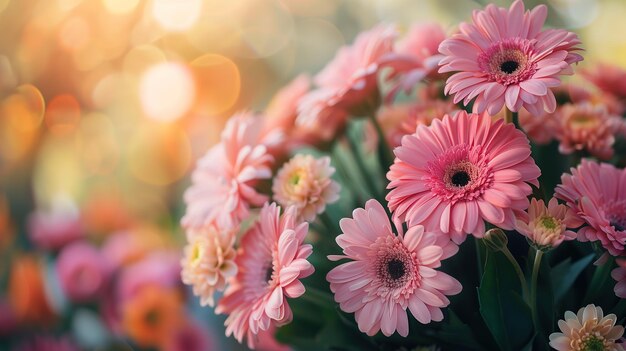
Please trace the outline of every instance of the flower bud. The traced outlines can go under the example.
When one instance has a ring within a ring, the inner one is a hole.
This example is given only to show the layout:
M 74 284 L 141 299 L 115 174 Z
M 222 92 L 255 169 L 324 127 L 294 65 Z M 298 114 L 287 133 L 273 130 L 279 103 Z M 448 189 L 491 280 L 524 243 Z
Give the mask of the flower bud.
M 494 228 L 487 231 L 484 236 L 483 241 L 489 249 L 495 252 L 501 251 L 506 248 L 508 243 L 508 239 L 505 233 L 499 228 Z

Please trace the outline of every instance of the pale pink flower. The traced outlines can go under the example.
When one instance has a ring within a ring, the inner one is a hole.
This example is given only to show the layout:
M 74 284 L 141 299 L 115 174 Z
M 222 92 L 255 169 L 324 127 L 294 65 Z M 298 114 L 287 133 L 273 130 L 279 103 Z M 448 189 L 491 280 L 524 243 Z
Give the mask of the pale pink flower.
M 260 331 L 257 336 L 258 343 L 254 346 L 256 346 L 256 350 L 261 351 L 291 351 L 292 349 L 287 345 L 279 343 L 275 338 L 275 334 L 277 330 L 276 326 L 272 326 L 266 331 Z
M 85 302 L 96 298 L 101 295 L 106 288 L 111 271 L 110 266 L 99 250 L 90 244 L 83 242 L 75 242 L 65 247 L 60 253 L 56 265 L 56 269 L 61 287 L 66 296 L 73 302 Z
M 116 289 L 116 297 L 120 305 L 131 300 L 144 288 L 150 286 L 156 286 L 162 288 L 172 288 L 177 287 L 180 283 L 181 276 L 180 271 L 180 256 L 177 252 L 161 251 L 156 251 L 146 256 L 141 260 L 127 267 L 120 272 L 117 282 Z
M 577 104 L 567 104 L 560 107 L 556 116 L 557 121 L 555 133 L 555 138 L 560 141 L 559 152 L 566 154 L 570 154 L 576 151 L 586 151 L 592 155 L 602 159 L 609 159 L 613 154 L 613 146 L 615 139 L 614 135 L 618 132 L 621 117 L 610 115 L 604 105 L 593 105 L 590 103 L 586 102 Z
M 506 124 L 500 119 L 494 122 L 489 115 L 466 114 L 463 110 L 452 117 L 446 116 L 441 120 L 434 120 L 430 127 L 420 125 L 414 134 L 402 138 L 402 145 L 394 150 L 396 158 L 387 175 L 390 191 L 386 197 L 395 219 L 408 222 L 409 226 L 423 225 L 426 231 L 446 233 L 456 243 L 463 242 L 467 232 L 481 238 L 485 231 L 485 221 L 511 231 L 515 225 L 516 214 L 526 209 L 529 204 L 528 196 L 533 191 L 528 183 L 538 186 L 539 169 L 533 161 L 528 140 L 523 133 L 510 124 Z
M 182 282 L 192 287 L 194 295 L 199 296 L 201 306 L 214 306 L 214 296 L 215 291 L 222 291 L 225 289 L 227 280 L 234 276 L 237 271 L 237 267 L 234 261 L 236 254 L 234 247 L 235 235 L 234 231 L 220 230 L 212 225 L 201 229 L 191 230 L 188 235 L 188 243 L 184 249 L 184 256 L 181 261 L 182 270 L 181 274 Z
M 396 331 L 405 338 L 409 332 L 407 308 L 420 323 L 425 324 L 443 319 L 441 308 L 449 305 L 448 295 L 458 294 L 463 288 L 458 281 L 445 273 L 436 270 L 441 264 L 442 260 L 455 254 L 459 249 L 447 237 L 427 232 L 420 225 L 411 227 L 404 234 L 401 225 L 396 226 L 399 235 L 395 235 L 384 208 L 375 200 L 369 200 L 364 208 L 359 208 L 353 211 L 353 218 L 343 218 L 339 223 L 343 233 L 336 238 L 337 243 L 343 250 L 344 255 L 329 256 L 330 260 L 351 259 L 352 261 L 339 265 L 326 274 L 331 289 L 343 312 L 354 313 L 360 331 L 372 336 L 381 330 L 385 336 L 390 336 Z
M 300 100 L 298 123 L 316 128 L 321 132 L 324 139 L 329 140 L 338 132 L 343 129 L 349 115 L 362 116 L 374 112 L 380 102 L 380 94 L 377 80 L 379 71 L 384 67 L 396 65 L 398 57 L 393 52 L 393 46 L 397 33 L 395 27 L 391 25 L 381 24 L 372 29 L 359 34 L 352 45 L 340 48 L 335 57 L 314 79 L 317 88 L 309 93 Z
M 617 256 L 624 253 L 624 244 L 626 240 L 626 171 L 615 168 L 612 164 L 600 163 L 584 159 L 579 166 L 571 169 L 571 174 L 564 173 L 561 178 L 561 184 L 556 187 L 556 197 L 565 201 L 570 208 L 585 222 L 585 226 L 578 231 L 578 241 L 599 241 L 610 254 Z
M 563 240 L 572 240 L 576 238 L 576 233 L 571 230 L 578 227 L 583 224 L 573 211 L 566 206 L 559 204 L 556 198 L 550 198 L 547 208 L 543 200 L 538 200 L 532 198 L 527 213 L 520 214 L 516 222 L 516 230 L 523 235 L 538 248 L 545 249 L 558 246 Z
M 48 250 L 56 250 L 60 249 L 65 245 L 80 238 L 84 235 L 84 230 L 79 213 L 75 208 L 61 207 L 57 206 L 46 212 L 39 210 L 29 215 L 27 223 L 29 238 L 37 247 Z
M 575 52 L 581 49 L 577 46 L 581 43 L 576 34 L 560 29 L 542 30 L 547 14 L 547 6 L 539 5 L 531 11 L 525 11 L 523 1 L 517 0 L 507 9 L 490 4 L 482 11 L 473 11 L 473 23 L 461 23 L 460 32 L 441 43 L 439 50 L 445 56 L 440 63 L 440 73 L 455 72 L 447 81 L 445 90 L 446 94 L 454 94 L 454 103 L 462 102 L 466 105 L 475 98 L 473 110 L 478 113 L 486 111 L 493 115 L 500 111 L 504 105 L 511 111 L 518 111 L 523 107 L 534 115 L 539 115 L 542 110 L 553 112 L 556 107 L 555 97 L 550 88 L 560 85 L 559 75 L 573 73 L 571 65 L 584 59 Z
M 549 336 L 551 347 L 559 351 L 601 350 L 612 351 L 624 351 L 622 344 L 618 342 L 624 332 L 624 327 L 615 325 L 617 318 L 615 314 L 610 314 L 605 317 L 601 307 L 590 304 L 585 307 L 580 309 L 576 315 L 570 311 L 565 311 L 565 320 L 559 320 L 558 325 L 561 332 L 553 333 Z
M 410 27 L 405 36 L 398 40 L 395 46 L 395 50 L 398 55 L 405 56 L 410 66 L 407 72 L 402 73 L 394 72 L 387 78 L 393 79 L 393 86 L 390 92 L 386 98 L 387 101 L 391 101 L 399 91 L 403 91 L 408 94 L 419 82 L 425 78 L 429 78 L 433 79 L 439 77 L 437 70 L 439 62 L 443 57 L 439 52 L 438 48 L 442 41 L 446 39 L 446 34 L 444 29 L 439 23 L 431 22 L 415 23 Z
M 626 259 L 622 258 L 619 258 L 614 261 L 617 263 L 618 267 L 612 270 L 611 277 L 617 282 L 614 288 L 615 295 L 620 298 L 626 298 Z
M 205 156 L 201 158 L 192 174 L 192 184 L 185 193 L 184 198 L 187 205 L 187 210 L 181 221 L 182 225 L 187 228 L 196 228 L 215 223 L 221 228 L 234 228 L 244 219 L 248 217 L 250 206 L 260 206 L 267 200 L 267 196 L 258 192 L 255 187 L 258 181 L 271 178 L 273 158 L 268 152 L 268 144 L 274 145 L 275 139 L 271 138 L 265 140 L 266 135 L 261 134 L 262 129 L 262 118 L 247 113 L 241 113 L 232 117 L 228 122 L 221 136 L 221 142 L 210 149 Z
M 249 348 L 254 348 L 257 334 L 261 331 L 267 331 L 272 325 L 281 326 L 289 323 L 292 319 L 292 312 L 286 298 L 297 298 L 304 294 L 305 288 L 300 280 L 312 274 L 315 268 L 306 260 L 312 252 L 312 246 L 303 242 L 308 230 L 308 224 L 304 222 L 300 223 L 296 221 L 297 213 L 294 207 L 287 208 L 281 217 L 279 207 L 272 203 L 264 206 L 256 223 L 242 238 L 236 260 L 238 271 L 236 276 L 231 281 L 216 309 L 217 314 L 228 314 L 225 324 L 227 336 L 233 335 L 240 343 L 246 337 Z
M 326 205 L 336 202 L 339 198 L 340 187 L 338 183 L 330 178 L 336 170 L 330 165 L 330 159 L 328 156 L 317 159 L 310 155 L 300 154 L 296 154 L 293 158 L 283 165 L 274 179 L 272 189 L 274 196 L 274 200 L 280 205 L 284 207 L 293 206 L 297 209 L 298 219 L 311 222 L 315 219 L 316 215 L 323 212 Z

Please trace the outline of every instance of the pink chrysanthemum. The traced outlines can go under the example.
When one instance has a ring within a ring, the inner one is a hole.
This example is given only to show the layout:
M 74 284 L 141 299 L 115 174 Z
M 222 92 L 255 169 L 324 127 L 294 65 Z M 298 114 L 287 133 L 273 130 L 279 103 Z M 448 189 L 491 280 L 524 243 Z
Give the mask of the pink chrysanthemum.
M 576 238 L 576 233 L 568 229 L 578 228 L 582 223 L 568 206 L 558 204 L 556 197 L 550 200 L 547 207 L 543 200 L 537 200 L 533 198 L 528 209 L 528 213 L 522 213 L 518 218 L 516 222 L 516 230 L 521 234 L 525 236 L 537 247 L 541 249 L 555 247 L 565 240 L 572 240 Z
M 238 271 L 217 307 L 216 312 L 220 314 L 228 314 L 226 321 L 226 335 L 233 334 L 240 343 L 246 337 L 249 348 L 254 348 L 256 336 L 260 331 L 266 331 L 273 325 L 280 326 L 289 323 L 292 318 L 292 312 L 286 298 L 296 298 L 305 293 L 305 287 L 299 280 L 312 274 L 315 268 L 306 260 L 312 252 L 312 246 L 303 242 L 309 226 L 306 222 L 300 223 L 296 221 L 297 213 L 294 207 L 287 208 L 284 214 L 280 217 L 280 208 L 273 203 L 264 205 L 257 223 L 243 236 L 236 261 Z
M 556 187 L 556 197 L 565 201 L 585 223 L 586 225 L 578 231 L 578 239 L 582 241 L 600 241 L 602 245 L 610 254 L 617 256 L 624 253 L 626 238 L 626 171 L 622 169 L 617 169 L 612 164 L 600 163 L 583 159 L 579 167 L 571 169 L 572 174 L 563 174 L 561 178 L 561 184 Z
M 605 316 L 601 307 L 590 304 L 579 310 L 577 315 L 570 311 L 565 311 L 565 320 L 559 320 L 558 325 L 561 332 L 553 333 L 549 336 L 551 347 L 559 351 L 581 351 L 594 350 L 617 351 L 624 351 L 623 344 L 619 341 L 624 333 L 624 327 L 615 325 L 617 321 L 617 317 L 614 313 Z
M 463 241 L 467 232 L 481 238 L 485 232 L 485 220 L 504 229 L 513 229 L 517 212 L 525 210 L 529 204 L 527 197 L 533 191 L 527 183 L 538 186 L 539 169 L 532 160 L 528 138 L 511 124 L 505 124 L 501 119 L 494 122 L 489 115 L 468 114 L 463 111 L 452 117 L 446 116 L 441 120 L 434 120 L 430 127 L 419 126 L 415 134 L 404 137 L 401 146 L 394 150 L 396 159 L 386 176 L 390 181 L 387 199 L 396 219 L 409 222 L 409 226 L 421 224 L 429 231 L 440 231 L 449 235 L 454 242 L 459 243 Z
M 213 296 L 216 291 L 223 291 L 226 285 L 227 280 L 234 276 L 237 271 L 237 267 L 234 261 L 236 254 L 234 247 L 235 235 L 235 231 L 220 231 L 213 226 L 209 226 L 202 229 L 190 231 L 188 235 L 188 243 L 184 250 L 184 256 L 181 261 L 182 270 L 181 275 L 182 283 L 192 286 L 193 293 L 200 298 L 200 304 L 203 306 L 207 305 L 214 306 L 214 300 Z
M 626 259 L 622 258 L 619 258 L 615 260 L 618 265 L 618 267 L 612 270 L 611 276 L 616 282 L 616 286 L 615 284 L 614 291 L 616 296 L 623 299 L 626 298 Z
M 397 33 L 394 26 L 382 24 L 358 35 L 353 45 L 340 48 L 336 56 L 315 78 L 315 82 L 318 88 L 302 98 L 299 109 L 298 123 L 316 127 L 325 139 L 329 139 L 342 129 L 349 114 L 356 115 L 363 115 L 371 112 L 378 106 L 380 98 L 377 80 L 379 71 L 384 67 L 394 65 L 394 60 L 397 56 L 393 54 L 393 46 Z
M 559 75 L 572 73 L 571 64 L 583 60 L 582 56 L 576 53 L 580 41 L 575 33 L 557 29 L 541 30 L 547 15 L 547 9 L 545 5 L 536 6 L 532 11 L 524 11 L 524 3 L 520 0 L 516 0 L 509 9 L 499 8 L 492 4 L 487 6 L 484 11 L 474 11 L 472 24 L 461 23 L 460 32 L 440 44 L 439 50 L 445 57 L 441 60 L 439 72 L 457 72 L 448 79 L 445 90 L 446 94 L 454 94 L 454 103 L 461 101 L 466 105 L 475 98 L 473 110 L 478 113 L 486 111 L 493 115 L 500 111 L 505 104 L 510 111 L 518 111 L 523 107 L 534 115 L 539 115 L 543 109 L 552 113 L 556 107 L 555 97 L 550 88 L 560 85 Z
M 343 312 L 354 313 L 359 329 L 372 337 L 380 330 L 388 337 L 397 331 L 401 336 L 407 336 L 409 331 L 407 308 L 420 323 L 424 324 L 444 319 L 441 309 L 449 304 L 448 295 L 458 294 L 463 288 L 458 281 L 445 273 L 434 270 L 440 266 L 442 260 L 456 253 L 459 249 L 447 237 L 425 232 L 423 226 L 412 226 L 403 234 L 401 226 L 397 226 L 398 235 L 394 234 L 390 222 L 384 209 L 377 200 L 370 200 L 365 204 L 365 209 L 359 208 L 353 211 L 353 218 L 343 218 L 339 224 L 343 233 L 336 238 L 337 243 L 342 247 L 344 255 L 330 256 L 330 260 L 349 259 L 353 261 L 336 266 L 326 275 L 331 289 Z
M 339 198 L 340 187 L 338 183 L 332 180 L 331 177 L 336 170 L 330 165 L 330 157 L 324 157 L 317 159 L 310 155 L 300 154 L 296 154 L 293 158 L 283 165 L 274 179 L 272 189 L 274 196 L 274 200 L 283 207 L 293 206 L 297 208 L 298 220 L 313 221 L 317 215 L 323 212 L 327 204 L 335 203 Z
M 570 154 L 576 151 L 586 151 L 592 155 L 602 159 L 609 159 L 613 154 L 613 146 L 615 139 L 614 135 L 619 131 L 619 121 L 622 117 L 610 115 L 604 105 L 593 105 L 588 102 L 576 104 L 566 104 L 559 108 L 556 118 L 557 120 L 555 135 L 560 142 L 559 151 L 565 154 Z
M 248 216 L 250 206 L 261 206 L 269 197 L 258 192 L 254 187 L 259 180 L 271 178 L 272 172 L 270 167 L 273 162 L 273 157 L 269 154 L 267 145 L 271 142 L 260 133 L 262 129 L 260 117 L 245 113 L 241 113 L 232 117 L 228 122 L 221 136 L 221 142 L 210 149 L 205 156 L 200 159 L 192 175 L 192 185 L 185 193 L 184 197 L 187 205 L 187 210 L 181 222 L 185 228 L 199 228 L 216 223 L 220 228 L 231 228 L 237 226 L 239 222 Z

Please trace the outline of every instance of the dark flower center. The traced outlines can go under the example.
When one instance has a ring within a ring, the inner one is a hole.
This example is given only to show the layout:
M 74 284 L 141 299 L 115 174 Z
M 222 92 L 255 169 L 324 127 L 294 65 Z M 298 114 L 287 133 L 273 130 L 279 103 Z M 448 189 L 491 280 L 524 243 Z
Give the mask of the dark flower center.
M 595 336 L 592 336 L 583 342 L 583 350 L 586 351 L 601 351 L 605 350 L 605 346 L 603 340 L 600 339 Z
M 159 320 L 159 315 L 160 315 L 159 311 L 155 309 L 150 309 L 145 315 L 145 322 L 150 326 L 154 326 L 158 324 Z
M 405 275 L 406 271 L 404 263 L 400 260 L 394 258 L 390 260 L 387 264 L 387 271 L 390 277 L 394 280 L 400 279 L 401 278 Z
M 501 71 L 507 74 L 511 74 L 515 72 L 519 67 L 519 63 L 515 61 L 509 60 L 508 60 L 501 63 L 500 68 Z
M 269 264 L 269 265 L 266 269 L 265 281 L 269 283 L 270 282 L 271 282 L 273 274 L 273 268 L 272 264 Z
M 470 181 L 471 179 L 469 174 L 464 170 L 460 170 L 456 172 L 455 172 L 450 179 L 451 183 L 456 187 L 463 187 L 467 185 Z
M 610 221 L 610 225 L 614 227 L 616 231 L 622 231 L 626 230 L 626 224 L 622 222 L 624 222 L 625 221 L 616 220 L 612 220 L 614 221 Z

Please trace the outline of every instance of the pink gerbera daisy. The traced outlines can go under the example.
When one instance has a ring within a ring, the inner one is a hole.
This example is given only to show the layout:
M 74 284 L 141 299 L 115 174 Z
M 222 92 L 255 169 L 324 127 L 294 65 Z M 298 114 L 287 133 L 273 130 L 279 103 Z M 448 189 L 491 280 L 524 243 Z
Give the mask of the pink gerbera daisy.
M 441 120 L 434 120 L 430 127 L 419 126 L 414 134 L 402 138 L 402 145 L 394 150 L 396 158 L 387 175 L 390 181 L 387 199 L 396 219 L 409 222 L 409 226 L 421 224 L 429 231 L 438 231 L 448 234 L 454 242 L 461 243 L 467 232 L 481 238 L 485 230 L 484 220 L 504 229 L 511 230 L 515 225 L 515 214 L 526 209 L 530 203 L 527 197 L 533 191 L 527 183 L 538 186 L 539 169 L 533 161 L 528 140 L 525 135 L 511 124 L 506 124 L 501 120 L 493 121 L 489 115 L 468 114 L 462 110 L 453 117 L 446 116 Z
M 239 270 L 217 306 L 216 313 L 229 315 L 226 320 L 226 335 L 233 334 L 240 343 L 246 337 L 249 348 L 254 348 L 257 334 L 261 331 L 267 331 L 272 325 L 279 326 L 289 323 L 292 318 L 292 312 L 286 298 L 296 298 L 305 293 L 305 287 L 299 280 L 312 274 L 315 268 L 306 260 L 312 252 L 312 246 L 303 242 L 308 230 L 308 224 L 304 222 L 300 223 L 296 222 L 297 212 L 295 207 L 289 207 L 281 217 L 279 207 L 274 203 L 263 206 L 257 223 L 243 236 L 236 261 Z
M 487 111 L 494 116 L 505 104 L 510 111 L 519 111 L 522 106 L 534 115 L 539 115 L 543 109 L 552 113 L 556 107 L 555 97 L 550 88 L 560 85 L 559 75 L 572 73 L 571 64 L 583 60 L 582 56 L 576 53 L 580 41 L 575 33 L 559 29 L 542 30 L 547 14 L 547 9 L 545 5 L 536 6 L 532 11 L 524 11 L 524 3 L 520 0 L 516 0 L 509 9 L 499 8 L 492 4 L 487 6 L 485 10 L 473 12 L 473 23 L 461 23 L 459 32 L 440 44 L 439 50 L 445 57 L 441 60 L 439 73 L 457 72 L 448 79 L 445 89 L 446 94 L 455 94 L 454 103 L 461 101 L 466 105 L 475 98 L 473 110 L 478 113 Z
M 187 205 L 187 209 L 182 221 L 183 226 L 187 228 L 199 228 L 216 223 L 221 228 L 232 228 L 248 216 L 250 206 L 260 206 L 269 198 L 265 195 L 260 193 L 254 188 L 259 180 L 271 178 L 273 158 L 268 151 L 268 146 L 274 142 L 261 135 L 261 118 L 248 113 L 241 113 L 234 116 L 229 120 L 221 137 L 221 142 L 210 149 L 204 157 L 199 160 L 196 168 L 192 174 L 192 185 L 185 193 L 185 201 Z
M 626 242 L 626 171 L 622 169 L 617 169 L 612 164 L 600 163 L 583 159 L 579 167 L 571 169 L 572 174 L 563 174 L 561 178 L 562 184 L 558 185 L 556 191 L 556 197 L 566 201 L 567 205 L 573 209 L 586 225 L 578 231 L 578 239 L 582 241 L 600 241 L 603 247 L 608 250 L 610 254 L 616 256 L 624 253 L 624 246 Z
M 397 225 L 398 235 L 394 234 L 388 217 L 383 207 L 375 200 L 369 200 L 363 208 L 354 209 L 353 218 L 343 218 L 340 223 L 343 233 L 336 238 L 337 243 L 342 247 L 344 255 L 330 256 L 330 260 L 349 259 L 353 260 L 340 265 L 331 270 L 327 276 L 331 289 L 342 310 L 349 313 L 354 313 L 359 329 L 372 337 L 380 330 L 388 337 L 397 331 L 401 336 L 407 336 L 409 331 L 407 308 L 419 322 L 424 324 L 444 319 L 441 309 L 449 304 L 448 295 L 458 294 L 463 288 L 458 281 L 445 273 L 434 270 L 440 266 L 442 260 L 456 253 L 459 249 L 446 237 L 425 232 L 423 226 L 413 226 L 404 234 L 401 227 Z
M 315 83 L 319 87 L 302 98 L 299 107 L 298 123 L 305 125 L 317 127 L 325 139 L 329 139 L 344 126 L 348 115 L 364 115 L 374 112 L 379 103 L 380 97 L 377 79 L 379 71 L 386 66 L 393 65 L 398 56 L 393 54 L 393 46 L 397 33 L 395 27 L 391 25 L 381 24 L 368 31 L 359 34 L 352 46 L 346 46 L 341 48 L 334 59 L 315 77 Z

